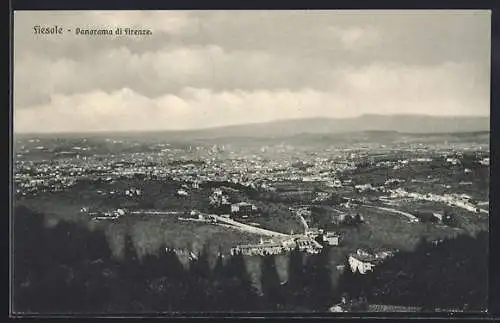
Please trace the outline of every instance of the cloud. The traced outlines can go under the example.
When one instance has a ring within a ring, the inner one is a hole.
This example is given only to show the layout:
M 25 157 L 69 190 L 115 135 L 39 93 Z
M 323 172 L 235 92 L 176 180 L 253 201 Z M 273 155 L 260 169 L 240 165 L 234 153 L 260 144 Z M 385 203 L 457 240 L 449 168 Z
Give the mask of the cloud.
M 132 52 L 126 47 L 111 49 L 79 61 L 68 59 L 51 60 L 34 54 L 24 56 L 22 63 L 18 64 L 14 76 L 16 108 L 22 109 L 48 97 L 53 93 L 70 94 L 95 90 L 112 91 L 127 87 L 147 96 L 152 97 L 168 93 L 175 93 L 184 87 L 212 88 L 217 91 L 238 89 L 247 90 L 266 89 L 270 90 L 284 88 L 294 90 L 302 88 L 306 84 L 310 87 L 323 89 L 332 86 L 337 78 L 328 65 L 320 61 L 304 61 L 300 64 L 292 57 L 278 57 L 264 51 L 235 51 L 229 52 L 216 45 L 199 47 L 181 47 L 161 49 L 157 51 L 138 54 Z
M 253 91 L 262 89 L 271 91 L 285 89 L 296 91 L 306 87 L 326 92 L 342 88 L 346 82 L 356 82 L 363 86 L 355 88 L 364 92 L 356 94 L 362 96 L 367 92 L 379 92 L 386 95 L 384 86 L 400 86 L 402 77 L 403 83 L 413 89 L 417 87 L 437 95 L 472 96 L 488 96 L 489 74 L 483 72 L 476 65 L 463 63 L 446 62 L 439 66 L 415 67 L 398 64 L 376 63 L 359 66 L 342 63 L 330 67 L 326 61 L 298 60 L 292 56 L 278 57 L 264 51 L 237 51 L 229 52 L 215 45 L 202 47 L 186 48 L 181 47 L 137 54 L 133 53 L 126 47 L 118 48 L 103 52 L 99 55 L 79 61 L 67 59 L 51 60 L 34 55 L 26 56 L 22 64 L 18 65 L 14 77 L 14 102 L 17 109 L 33 106 L 37 103 L 46 102 L 53 93 L 71 95 L 77 93 L 99 90 L 109 92 L 125 88 L 129 88 L 147 97 L 156 97 L 168 93 L 176 94 L 185 87 L 202 88 L 209 88 L 215 91 L 232 91 L 236 90 Z M 425 82 L 434 84 L 433 87 L 422 86 Z M 437 78 L 440 82 L 434 83 Z
M 328 29 L 329 32 L 339 38 L 340 41 L 343 48 L 348 51 L 357 51 L 366 50 L 381 43 L 383 38 L 376 29 L 370 26 L 365 26 L 363 27 L 353 27 L 344 29 L 336 27 L 332 27 Z
M 329 116 L 340 117 L 366 113 L 489 114 L 490 16 L 486 11 L 454 12 L 406 12 L 248 11 L 226 12 L 222 11 L 112 12 L 15 12 L 14 23 L 14 89 L 15 131 L 107 130 L 186 128 L 269 120 L 285 117 Z M 154 35 L 143 37 L 89 37 L 72 35 L 52 36 L 33 35 L 32 29 L 35 24 L 50 26 L 56 24 L 66 28 L 111 27 L 151 28 Z
M 328 92 L 307 88 L 295 91 L 285 90 L 261 90 L 247 91 L 237 90 L 216 92 L 207 88 L 184 88 L 176 95 L 168 94 L 152 98 L 147 97 L 128 88 L 112 92 L 94 91 L 72 95 L 53 95 L 49 103 L 27 109 L 15 109 L 14 130 L 25 132 L 73 131 L 191 129 L 251 122 L 262 122 L 285 118 L 298 118 L 324 116 L 329 117 L 350 117 L 375 111 L 382 114 L 401 113 L 418 113 L 438 115 L 474 115 L 479 113 L 488 114 L 489 108 L 488 98 L 477 99 L 474 93 L 474 83 L 464 80 L 463 75 L 467 73 L 467 67 L 450 63 L 439 67 L 413 70 L 405 66 L 375 65 L 359 69 L 346 68 L 339 73 L 346 77 L 346 82 L 335 91 Z

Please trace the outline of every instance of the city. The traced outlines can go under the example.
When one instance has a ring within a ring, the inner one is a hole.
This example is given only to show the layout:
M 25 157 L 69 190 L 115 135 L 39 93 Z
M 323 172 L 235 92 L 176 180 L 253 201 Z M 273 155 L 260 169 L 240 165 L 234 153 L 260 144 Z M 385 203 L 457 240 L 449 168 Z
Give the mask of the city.
M 344 148 L 340 145 L 327 145 L 321 151 L 285 138 L 277 145 L 271 139 L 266 146 L 244 145 L 235 146 L 209 143 L 195 144 L 163 144 L 127 139 L 91 138 L 76 138 L 60 139 L 27 137 L 16 141 L 16 166 L 14 174 L 16 203 L 49 215 L 49 221 L 72 221 L 103 230 L 113 240 L 113 228 L 146 226 L 145 233 L 134 244 L 140 258 L 161 249 L 173 251 L 187 265 L 190 260 L 197 259 L 206 243 L 214 246 L 210 257 L 213 266 L 219 257 L 229 257 L 239 253 L 249 258 L 288 254 L 295 250 L 313 255 L 329 249 L 336 272 L 343 273 L 347 262 L 350 271 L 365 274 L 400 251 L 411 251 L 422 238 L 435 244 L 463 234 L 472 235 L 488 229 L 489 133 L 472 134 L 470 140 L 443 147 L 440 142 L 447 139 L 447 134 L 433 136 L 433 142 L 422 144 L 416 135 L 406 135 L 406 142 L 393 144 L 384 139 L 383 145 L 375 135 L 371 140 Z M 114 257 L 121 257 L 122 248 L 114 248 Z M 166 239 L 156 237 L 159 228 Z M 397 134 L 395 140 L 404 135 Z

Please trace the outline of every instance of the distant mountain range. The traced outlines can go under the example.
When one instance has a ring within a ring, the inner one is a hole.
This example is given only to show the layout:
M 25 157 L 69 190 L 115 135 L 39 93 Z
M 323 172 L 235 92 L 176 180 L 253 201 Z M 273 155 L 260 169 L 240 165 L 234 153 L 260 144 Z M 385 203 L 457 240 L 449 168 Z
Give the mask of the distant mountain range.
M 253 137 L 286 137 L 304 134 L 336 134 L 358 132 L 375 132 L 422 133 L 430 134 L 447 133 L 476 132 L 490 131 L 490 117 L 440 117 L 420 115 L 393 115 L 389 116 L 383 115 L 366 114 L 358 117 L 341 119 L 324 118 L 290 119 L 269 122 L 235 125 L 197 130 L 177 131 L 167 131 L 167 135 L 195 138 Z
M 202 139 L 237 137 L 253 138 L 276 137 L 287 137 L 305 134 L 334 134 L 358 132 L 393 132 L 413 134 L 434 134 L 476 132 L 490 131 L 490 117 L 443 117 L 420 115 L 386 115 L 366 114 L 358 117 L 341 119 L 325 118 L 290 119 L 261 123 L 256 123 L 209 128 L 194 130 L 142 132 L 130 132 L 130 134 L 160 137 L 167 139 Z M 119 135 L 125 135 L 125 133 L 112 133 Z

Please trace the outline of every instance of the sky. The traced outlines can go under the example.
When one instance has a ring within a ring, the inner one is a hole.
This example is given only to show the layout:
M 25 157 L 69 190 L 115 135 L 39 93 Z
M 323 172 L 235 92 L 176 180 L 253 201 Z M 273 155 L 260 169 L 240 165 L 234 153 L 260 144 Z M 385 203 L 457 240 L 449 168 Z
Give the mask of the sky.
M 490 11 L 317 11 L 304 10 L 300 11 L 154 11 L 14 12 L 13 98 L 14 132 L 59 132 L 193 129 L 295 118 L 323 117 L 347 118 L 365 114 L 417 114 L 457 116 L 490 116 Z M 152 35 L 132 36 L 100 35 L 74 35 L 74 29 L 114 29 L 118 27 L 152 30 Z M 32 30 L 37 25 L 50 27 L 55 25 L 72 30 L 61 35 L 36 35 Z

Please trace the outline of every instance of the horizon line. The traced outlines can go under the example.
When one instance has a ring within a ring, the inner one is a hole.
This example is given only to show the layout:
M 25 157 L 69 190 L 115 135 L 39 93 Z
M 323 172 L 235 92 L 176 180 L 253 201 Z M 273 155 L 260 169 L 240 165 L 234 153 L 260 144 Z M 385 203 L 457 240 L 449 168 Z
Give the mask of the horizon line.
M 356 116 L 339 118 L 337 117 L 328 117 L 320 116 L 300 118 L 285 118 L 266 121 L 221 125 L 211 126 L 199 128 L 177 129 L 139 129 L 117 130 L 95 130 L 73 131 L 64 130 L 62 131 L 42 131 L 38 132 L 28 131 L 17 131 L 13 128 L 12 134 L 26 135 L 65 134 L 79 134 L 88 133 L 92 134 L 117 133 L 140 133 L 163 132 L 189 132 L 213 130 L 230 127 L 246 126 L 267 124 L 281 122 L 322 119 L 327 120 L 337 120 L 356 119 L 368 116 L 381 117 L 426 117 L 439 119 L 442 118 L 456 118 L 460 119 L 475 118 L 491 118 L 491 115 L 434 115 L 414 113 L 382 114 L 376 113 L 364 113 Z M 378 130 L 381 131 L 392 131 L 390 130 Z M 482 131 L 490 131 L 490 129 Z

